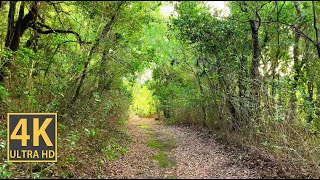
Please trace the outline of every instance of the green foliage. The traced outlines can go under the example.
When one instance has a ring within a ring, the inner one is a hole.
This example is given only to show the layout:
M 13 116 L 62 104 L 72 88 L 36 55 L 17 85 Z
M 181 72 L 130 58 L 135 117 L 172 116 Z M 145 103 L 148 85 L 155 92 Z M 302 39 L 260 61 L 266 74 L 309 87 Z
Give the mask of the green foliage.
M 151 91 L 150 91 L 146 85 L 141 86 L 137 85 L 134 87 L 133 94 L 133 101 L 130 107 L 131 112 L 132 114 L 136 114 L 142 117 L 151 116 L 149 115 L 154 115 L 156 112 L 154 99 Z
M 40 179 L 41 177 L 41 173 L 39 172 L 35 172 L 37 173 L 32 173 L 32 177 L 30 178 L 35 179 Z
M 165 47 L 163 47 L 153 71 L 153 80 L 149 84 L 158 107 L 163 113 L 165 121 L 169 123 L 183 123 L 200 124 L 210 129 L 218 130 L 226 139 L 231 139 L 242 143 L 258 146 L 267 140 L 273 146 L 263 147 L 282 157 L 297 158 L 291 152 L 291 146 L 300 147 L 305 145 L 295 138 L 305 136 L 310 137 L 304 151 L 299 148 L 293 148 L 300 153 L 301 163 L 311 168 L 306 162 L 306 159 L 315 159 L 309 153 L 309 147 L 316 151 L 317 142 L 310 140 L 317 137 L 309 133 L 318 134 L 319 99 L 315 95 L 320 86 L 315 86 L 319 79 L 318 72 L 319 67 L 316 47 L 310 41 L 315 35 L 314 30 L 311 26 L 313 23 L 312 2 L 298 2 L 302 15 L 300 20 L 294 2 L 228 2 L 230 13 L 226 19 L 216 12 L 212 13 L 206 2 L 175 2 L 175 10 L 180 15 L 171 17 L 168 24 L 167 34 L 171 35 Z M 254 77 L 252 73 L 254 69 L 252 21 L 258 26 L 258 45 L 259 51 L 258 78 Z M 295 42 L 294 31 L 289 27 L 298 27 L 301 22 L 301 32 L 310 34 L 306 36 L 300 36 L 299 42 Z M 296 52 L 292 50 L 294 46 L 298 48 L 298 61 L 294 62 L 293 57 Z M 316 17 L 319 16 L 319 4 L 315 4 Z M 160 144 L 149 142 L 156 147 Z M 239 139 L 235 139 L 232 134 L 236 134 Z M 170 52 L 166 49 L 174 49 L 174 52 Z M 255 88 L 254 84 L 259 84 L 259 88 Z M 303 134 L 300 129 L 306 129 Z M 290 134 L 297 134 L 291 138 Z M 286 127 L 289 121 L 291 126 Z M 300 136 L 295 132 L 301 132 Z M 254 96 L 255 92 L 259 96 Z
M 139 127 L 142 129 L 149 130 L 147 131 L 152 131 L 152 128 L 146 125 L 140 125 Z
M 107 147 L 105 147 L 103 151 L 106 158 L 111 161 L 116 159 L 121 156 L 125 155 L 127 152 L 126 147 L 121 146 L 113 139 L 112 138 L 109 142 Z
M 177 179 L 177 177 L 173 175 L 169 175 L 169 177 L 168 175 L 166 179 Z
M 76 160 L 77 159 L 73 156 L 69 156 L 67 159 L 67 161 L 71 162 L 75 162 Z
M 1 165 L 0 168 L 0 178 L 3 179 L 8 179 L 12 176 L 12 172 L 8 169 L 11 165 L 12 167 L 12 163 L 6 162 L 4 162 L 0 164 Z
M 158 161 L 160 167 L 165 168 L 167 168 L 175 166 L 175 162 L 170 158 L 168 156 L 165 152 L 161 151 L 160 150 L 157 154 L 150 158 L 157 161 Z
M 71 150 L 76 148 L 77 144 L 77 143 L 80 139 L 80 136 L 78 132 L 76 131 L 72 131 L 69 135 L 69 137 L 67 137 L 68 144 L 68 148 L 71 149 Z
M 169 157 L 168 153 L 170 153 L 172 149 L 176 147 L 176 143 L 174 139 L 170 137 L 167 137 L 166 134 L 152 133 L 150 134 L 150 138 L 147 142 L 147 147 L 155 149 L 158 149 L 158 151 L 156 155 L 149 157 L 150 159 L 155 160 L 159 163 L 159 166 L 163 168 L 167 168 L 175 166 L 175 161 L 170 157 Z
M 5 98 L 10 96 L 10 94 L 6 89 L 4 86 L 0 85 L 0 98 L 1 100 Z
M 85 127 L 85 131 L 88 137 L 91 138 L 95 137 L 97 133 L 96 132 L 94 129 L 90 130 L 89 130 L 86 128 Z
M 166 138 L 165 140 L 159 139 L 154 138 L 156 137 L 152 137 L 156 135 L 154 134 L 153 134 L 151 139 L 147 142 L 147 146 L 150 148 L 158 149 L 162 151 L 169 151 L 176 147 L 176 143 L 174 139 L 170 138 Z
M 74 167 L 66 168 L 84 160 L 70 152 L 77 151 L 89 153 L 86 157 L 103 156 L 113 160 L 126 153 L 126 149 L 113 139 L 125 126 L 125 121 L 130 113 L 142 116 L 159 116 L 168 123 L 200 124 L 210 129 L 219 131 L 221 136 L 232 138 L 241 137 L 241 144 L 256 144 L 272 151 L 286 159 L 292 158 L 310 168 L 312 173 L 318 173 L 312 167 L 319 169 L 319 147 L 318 136 L 320 127 L 319 88 L 320 82 L 319 39 L 316 32 L 319 25 L 320 10 L 318 2 L 279 1 L 259 2 L 227 2 L 229 13 L 226 18 L 203 1 L 171 2 L 134 2 L 126 1 L 116 13 L 119 2 L 111 1 L 105 2 L 68 1 L 64 2 L 42 2 L 35 22 L 27 22 L 34 25 L 45 24 L 41 28 L 44 34 L 29 26 L 15 41 L 19 46 L 16 51 L 5 46 L 6 42 L 7 32 L 15 33 L 15 28 L 11 29 L 8 23 L 9 3 L 4 3 L 0 10 L 1 25 L 0 30 L 0 73 L 5 78 L 0 84 L 0 101 L 1 117 L 5 117 L 5 112 L 59 112 L 59 145 L 63 150 L 63 162 L 51 168 L 61 172 L 63 178 L 74 177 L 75 173 L 69 171 L 82 169 Z M 156 140 L 150 140 L 147 145 L 151 148 L 165 149 L 174 147 L 173 142 L 166 143 Z M 0 159 L 5 158 L 5 127 L 0 123 Z M 175 11 L 171 17 L 165 17 L 160 13 L 161 7 L 171 4 Z M 163 166 L 170 166 L 164 151 L 153 157 Z M 12 175 L 8 169 L 10 165 L 3 163 L 0 170 L 0 178 L 8 178 Z M 18 2 L 14 16 L 14 24 L 18 23 L 20 1 Z M 32 2 L 26 2 L 24 16 L 29 12 Z M 40 178 L 44 174 L 36 172 L 27 178 Z M 145 81 L 144 76 L 147 71 L 152 71 L 152 77 Z M 110 28 L 104 35 L 103 30 L 112 21 Z M 22 165 L 19 169 L 24 170 L 30 167 Z M 139 126 L 143 129 L 150 130 L 148 126 Z M 258 56 L 253 52 L 258 48 Z
M 158 140 L 150 140 L 147 142 L 147 146 L 150 148 L 159 148 L 159 149 L 163 148 L 163 144 Z

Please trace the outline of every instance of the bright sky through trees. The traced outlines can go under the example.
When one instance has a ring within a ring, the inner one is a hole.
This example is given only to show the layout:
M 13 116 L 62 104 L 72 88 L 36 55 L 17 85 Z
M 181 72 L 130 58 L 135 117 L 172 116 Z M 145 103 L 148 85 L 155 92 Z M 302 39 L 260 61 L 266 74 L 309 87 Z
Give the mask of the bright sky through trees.
M 204 1 L 207 6 L 210 7 L 210 12 L 213 13 L 217 10 L 220 12 L 220 16 L 224 17 L 229 15 L 230 11 L 230 10 L 227 6 L 226 1 Z M 172 14 L 174 14 L 174 16 L 177 16 L 177 12 L 174 9 L 174 5 L 172 4 L 168 4 L 166 3 L 160 7 L 160 13 L 165 17 L 167 17 L 171 15 Z

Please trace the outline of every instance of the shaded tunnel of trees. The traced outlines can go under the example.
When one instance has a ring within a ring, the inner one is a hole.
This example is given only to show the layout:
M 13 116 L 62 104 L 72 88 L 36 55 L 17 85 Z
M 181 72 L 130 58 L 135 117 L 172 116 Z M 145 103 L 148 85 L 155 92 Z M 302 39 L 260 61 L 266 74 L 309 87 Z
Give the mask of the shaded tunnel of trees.
M 5 137 L 5 120 L 7 112 L 58 112 L 61 136 L 71 137 L 70 132 L 76 129 L 85 134 L 84 128 L 93 129 L 113 129 L 127 119 L 133 98 L 134 87 L 138 86 L 137 79 L 147 69 L 152 70 L 152 77 L 143 84 L 151 91 L 154 104 L 153 114 L 166 122 L 200 125 L 220 134 L 226 139 L 254 146 L 275 154 L 282 159 L 294 159 L 309 172 L 319 177 L 320 148 L 319 150 L 320 108 L 319 92 L 320 88 L 320 52 L 319 35 L 320 3 L 315 1 L 266 1 L 262 2 L 244 1 L 232 1 L 227 3 L 226 14 L 209 6 L 205 1 L 172 2 L 90 1 L 0 1 L 0 82 L 1 136 Z M 169 6 L 174 7 L 174 12 L 166 17 L 161 13 L 161 9 Z M 1 152 L 0 159 L 6 159 L 5 147 Z M 59 151 L 72 152 L 61 146 Z M 62 144 L 68 144 L 68 140 L 61 140 Z M 102 139 L 97 146 L 103 146 Z M 91 143 L 89 138 L 83 142 Z M 108 137 L 117 136 L 111 133 Z

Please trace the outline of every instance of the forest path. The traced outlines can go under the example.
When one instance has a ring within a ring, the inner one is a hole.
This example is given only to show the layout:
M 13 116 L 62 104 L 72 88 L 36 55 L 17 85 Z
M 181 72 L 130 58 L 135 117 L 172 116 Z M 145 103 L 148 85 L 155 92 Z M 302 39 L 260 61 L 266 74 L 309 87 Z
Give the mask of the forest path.
M 110 171 L 107 178 L 165 178 L 169 179 L 182 178 L 262 178 L 256 171 L 237 165 L 231 157 L 230 153 L 225 152 L 221 145 L 207 135 L 191 128 L 164 125 L 161 121 L 156 121 L 152 118 L 142 118 L 135 116 L 129 119 L 128 126 L 128 134 L 132 137 L 132 141 L 129 146 L 127 155 L 112 162 L 108 167 Z

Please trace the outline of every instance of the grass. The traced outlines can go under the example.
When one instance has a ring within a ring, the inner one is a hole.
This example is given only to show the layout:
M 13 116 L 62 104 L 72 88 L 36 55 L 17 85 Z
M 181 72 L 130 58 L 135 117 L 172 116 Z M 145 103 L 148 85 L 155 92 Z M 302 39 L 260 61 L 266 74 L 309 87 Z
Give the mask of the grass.
M 150 131 L 152 130 L 152 128 L 144 124 L 139 126 L 142 130 L 143 129 Z
M 151 157 L 151 159 L 158 161 L 160 167 L 165 168 L 171 167 L 175 166 L 175 162 L 170 158 L 168 157 L 167 153 L 163 151 L 159 151 L 155 156 Z
M 165 178 L 167 179 L 176 179 L 178 178 L 174 175 L 170 175 Z
M 156 139 L 151 139 L 153 140 L 149 140 L 147 143 L 147 146 L 150 148 L 155 148 L 153 149 L 157 148 L 162 149 L 164 146 L 164 144 L 160 142 L 160 141 Z
M 153 133 L 153 134 L 150 135 L 151 139 L 147 142 L 147 146 L 150 148 L 158 149 L 164 151 L 169 151 L 176 147 L 176 143 L 174 139 L 173 138 L 169 138 L 167 137 L 163 139 L 160 138 L 158 134 Z M 159 139 L 155 138 L 158 137 Z M 162 135 L 160 135 L 160 136 L 164 136 Z
M 147 143 L 148 148 L 159 149 L 159 152 L 155 155 L 151 157 L 150 158 L 150 159 L 158 161 L 160 167 L 162 168 L 166 168 L 175 166 L 175 162 L 168 156 L 168 154 L 172 149 L 176 147 L 176 143 L 174 139 L 167 136 L 166 134 L 162 133 L 150 133 L 149 135 L 150 139 Z

